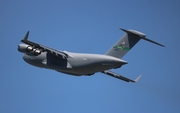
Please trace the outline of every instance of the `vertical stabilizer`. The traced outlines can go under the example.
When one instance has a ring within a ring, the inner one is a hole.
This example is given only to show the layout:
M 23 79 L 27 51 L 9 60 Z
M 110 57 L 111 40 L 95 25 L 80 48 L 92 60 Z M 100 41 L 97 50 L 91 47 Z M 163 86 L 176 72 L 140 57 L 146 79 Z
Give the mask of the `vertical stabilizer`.
M 106 54 L 107 55 L 119 58 L 122 58 L 136 43 L 141 39 L 143 39 L 150 42 L 164 47 L 164 45 L 158 43 L 147 38 L 145 38 L 146 36 L 145 34 L 135 30 L 130 30 L 120 29 L 125 32 L 126 32 L 121 39 L 118 40 L 110 49 Z

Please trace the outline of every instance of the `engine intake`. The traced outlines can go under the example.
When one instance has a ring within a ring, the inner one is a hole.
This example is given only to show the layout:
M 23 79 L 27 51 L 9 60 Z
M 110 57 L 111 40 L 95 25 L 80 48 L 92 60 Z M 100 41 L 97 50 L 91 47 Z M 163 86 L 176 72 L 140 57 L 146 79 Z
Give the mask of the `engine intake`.
M 41 51 L 39 49 L 35 49 L 31 46 L 26 44 L 19 44 L 18 47 L 18 51 L 24 53 L 26 53 L 28 55 L 36 56 L 41 54 Z
M 34 55 L 38 55 L 42 53 L 41 52 L 39 49 L 35 49 L 34 51 Z
M 33 47 L 32 46 L 28 46 L 27 48 L 26 46 L 26 51 L 29 52 L 33 51 Z

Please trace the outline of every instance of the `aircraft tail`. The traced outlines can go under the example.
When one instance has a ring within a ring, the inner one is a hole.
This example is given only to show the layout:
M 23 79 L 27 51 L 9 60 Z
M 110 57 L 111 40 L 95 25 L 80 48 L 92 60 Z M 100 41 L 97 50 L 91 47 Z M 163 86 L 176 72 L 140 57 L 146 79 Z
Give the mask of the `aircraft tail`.
M 135 30 L 127 30 L 120 28 L 122 31 L 126 32 L 126 34 L 124 34 L 124 36 L 115 43 L 106 54 L 106 55 L 113 56 L 118 58 L 122 58 L 137 42 L 141 39 L 143 39 L 149 42 L 156 44 L 160 46 L 165 47 L 164 45 L 158 43 L 147 38 L 145 38 L 146 36 L 145 34 Z

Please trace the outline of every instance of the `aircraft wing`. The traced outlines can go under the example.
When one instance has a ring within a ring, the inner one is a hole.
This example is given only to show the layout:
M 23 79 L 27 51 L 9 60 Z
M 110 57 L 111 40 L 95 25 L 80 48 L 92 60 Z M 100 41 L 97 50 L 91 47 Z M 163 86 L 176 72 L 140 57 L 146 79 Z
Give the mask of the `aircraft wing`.
M 28 40 L 29 31 L 28 31 L 24 38 L 25 39 L 23 39 L 20 41 L 26 44 L 30 45 L 34 48 L 38 48 L 40 50 L 44 52 L 45 51 L 53 55 L 61 58 L 65 59 L 69 56 L 67 54 L 61 51 L 51 48 L 45 46 L 34 42 Z
M 141 77 L 141 75 L 139 76 L 134 80 L 132 80 L 123 76 L 110 71 L 106 70 L 101 72 L 110 76 L 114 77 L 127 82 L 138 82 Z

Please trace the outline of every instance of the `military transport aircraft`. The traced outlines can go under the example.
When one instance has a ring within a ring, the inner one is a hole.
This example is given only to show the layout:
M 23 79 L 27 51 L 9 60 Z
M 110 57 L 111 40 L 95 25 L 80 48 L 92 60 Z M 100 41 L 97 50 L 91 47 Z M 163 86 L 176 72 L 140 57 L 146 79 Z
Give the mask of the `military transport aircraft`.
M 110 71 L 108 70 L 119 68 L 123 65 L 129 63 L 121 58 L 141 39 L 145 40 L 163 47 L 166 47 L 163 45 L 158 43 L 147 38 L 145 34 L 135 30 L 130 30 L 120 29 L 125 32 L 124 36 L 115 43 L 104 55 L 98 54 L 92 54 L 76 53 L 64 51 L 57 50 L 37 43 L 32 41 L 28 40 L 29 30 L 27 33 L 24 38 L 20 41 L 24 43 L 25 44 L 19 44 L 18 47 L 18 51 L 24 53 L 23 57 L 24 61 L 34 66 L 50 69 L 52 69 L 59 72 L 77 76 L 83 76 L 81 75 L 89 76 L 94 74 L 98 72 L 100 72 L 111 76 L 122 80 L 128 82 L 136 82 L 140 79 L 141 75 L 139 76 L 134 80 L 128 78 Z

